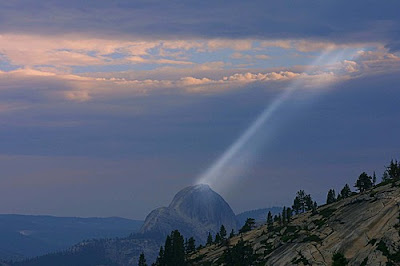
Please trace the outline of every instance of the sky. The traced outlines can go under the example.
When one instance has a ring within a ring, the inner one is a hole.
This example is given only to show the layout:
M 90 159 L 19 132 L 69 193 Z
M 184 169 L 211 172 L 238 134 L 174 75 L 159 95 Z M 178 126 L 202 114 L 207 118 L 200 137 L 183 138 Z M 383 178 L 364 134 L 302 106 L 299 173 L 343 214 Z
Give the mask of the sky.
M 157 1 L 18 0 L 0 2 L 0 203 L 0 213 L 42 214 L 62 216 L 118 216 L 142 220 L 154 208 L 168 205 L 175 193 L 182 188 L 200 182 L 207 173 L 265 110 L 274 109 L 268 118 L 213 178 L 210 185 L 226 199 L 236 213 L 252 209 L 291 204 L 297 190 L 304 189 L 320 203 L 324 203 L 327 191 L 332 188 L 339 190 L 348 182 L 352 187 L 360 172 L 376 173 L 379 178 L 391 158 L 400 158 L 400 21 L 398 1 L 332 1 L 299 0 L 295 1 Z

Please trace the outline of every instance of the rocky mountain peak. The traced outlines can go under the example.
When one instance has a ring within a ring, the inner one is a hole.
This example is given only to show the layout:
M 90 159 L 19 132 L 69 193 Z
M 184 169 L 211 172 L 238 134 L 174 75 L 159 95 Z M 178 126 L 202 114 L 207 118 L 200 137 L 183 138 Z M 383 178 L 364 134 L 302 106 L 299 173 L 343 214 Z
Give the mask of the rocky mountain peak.
M 141 230 L 142 233 L 157 233 L 163 236 L 168 234 L 173 230 L 177 229 L 187 237 L 193 236 L 200 241 L 204 242 L 209 232 L 215 234 L 223 223 L 227 230 L 237 230 L 237 224 L 235 215 L 228 203 L 217 193 L 211 189 L 208 185 L 202 184 L 192 186 L 186 187 L 177 193 L 168 207 L 159 208 L 153 211 L 147 216 L 144 224 Z

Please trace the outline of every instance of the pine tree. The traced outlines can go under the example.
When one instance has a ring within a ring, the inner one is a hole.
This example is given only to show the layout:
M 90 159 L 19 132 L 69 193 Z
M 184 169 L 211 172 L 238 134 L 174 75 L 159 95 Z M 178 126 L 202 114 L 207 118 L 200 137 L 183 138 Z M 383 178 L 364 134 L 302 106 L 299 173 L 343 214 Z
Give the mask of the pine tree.
M 342 199 L 349 197 L 351 194 L 351 190 L 348 184 L 346 184 L 343 188 L 340 193 Z
M 144 253 L 142 252 L 139 257 L 138 266 L 147 266 L 147 265 Z
M 297 192 L 297 197 L 299 198 L 300 206 L 300 210 L 303 212 L 305 212 L 306 207 L 305 206 L 305 194 L 304 190 L 301 190 Z
M 286 213 L 286 208 L 284 205 L 282 212 L 282 222 L 284 226 L 287 222 Z
M 293 203 L 292 207 L 296 214 L 307 211 L 312 210 L 313 206 L 313 202 L 312 198 L 310 194 L 306 194 L 304 190 L 299 190 L 301 191 L 298 191 L 294 200 Z
M 355 187 L 357 187 L 358 188 L 360 192 L 362 192 L 366 190 L 371 188 L 372 186 L 372 177 L 367 175 L 367 173 L 363 172 L 359 177 L 356 182 Z
M 334 203 L 336 200 L 336 194 L 334 189 L 330 189 L 327 195 L 327 198 L 326 203 L 329 204 Z
M 301 202 L 299 197 L 295 197 L 292 207 L 295 213 L 298 214 L 299 214 L 299 213 L 301 210 Z
M 159 254 L 156 260 L 155 265 L 160 266 L 165 266 L 164 251 L 163 247 L 161 245 L 160 249 Z
M 167 263 L 167 265 L 182 266 L 186 265 L 185 264 L 185 254 L 184 239 L 183 237 L 178 230 L 176 230 L 171 233 L 172 243 L 172 259 L 171 263 Z
M 308 211 L 313 209 L 313 202 L 312 198 L 310 194 L 308 194 L 304 196 L 305 208 Z
M 215 238 L 214 243 L 219 244 L 221 241 L 221 237 L 219 233 L 218 232 L 215 236 Z
M 223 263 L 224 265 L 235 266 L 241 266 L 254 265 L 256 258 L 254 251 L 251 245 L 246 245 L 242 238 L 240 239 L 237 244 L 232 247 L 233 248 L 228 247 L 224 252 L 223 257 Z
M 293 212 L 291 208 L 289 206 L 286 210 L 286 215 L 287 223 L 289 223 L 291 221 L 292 213 Z
M 384 180 L 382 181 L 387 181 L 389 180 L 396 181 L 400 179 L 400 161 L 398 164 L 397 160 L 394 160 L 392 159 L 389 165 L 390 166 L 384 167 L 386 168 L 382 179 Z
M 269 230 L 271 230 L 273 227 L 273 220 L 271 212 L 269 210 L 267 217 L 267 225 Z
M 247 218 L 246 222 L 245 223 L 241 229 L 240 228 L 239 233 L 242 233 L 252 230 L 255 224 L 255 220 L 252 218 Z
M 235 236 L 234 229 L 232 229 L 230 233 L 229 238 L 231 238 Z
M 158 256 L 154 265 L 161 266 L 170 266 L 168 265 L 185 266 L 185 248 L 184 239 L 178 230 L 170 232 L 172 233 L 166 237 L 164 248 L 160 247 L 160 251 Z
M 224 225 L 221 225 L 220 229 L 219 234 L 222 240 L 225 240 L 227 235 L 226 229 L 225 229 Z
M 207 239 L 206 245 L 211 245 L 213 243 L 213 239 L 211 233 L 209 232 Z
M 190 237 L 187 242 L 186 249 L 186 253 L 188 254 L 194 252 L 196 250 L 195 239 L 192 237 Z
M 170 235 L 169 234 L 166 238 L 165 244 L 164 247 L 164 255 L 162 263 L 162 265 L 167 265 L 172 261 L 173 251 L 172 244 L 172 240 Z
M 314 214 L 318 212 L 317 211 L 318 206 L 316 201 L 314 201 L 312 209 L 312 213 Z
M 375 186 L 377 178 L 376 175 L 375 170 L 373 173 L 372 182 L 373 186 Z

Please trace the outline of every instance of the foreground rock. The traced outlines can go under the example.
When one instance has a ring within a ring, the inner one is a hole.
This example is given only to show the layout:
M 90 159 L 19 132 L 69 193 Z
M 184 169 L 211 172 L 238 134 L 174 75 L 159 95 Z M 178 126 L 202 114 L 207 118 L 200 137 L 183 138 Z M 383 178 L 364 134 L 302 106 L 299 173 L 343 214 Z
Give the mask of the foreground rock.
M 230 239 L 227 245 L 234 245 L 242 238 L 247 244 L 252 246 L 261 265 L 332 265 L 332 257 L 335 252 L 342 253 L 349 261 L 349 265 L 400 265 L 399 209 L 400 199 L 400 189 L 398 183 L 395 188 L 388 184 L 323 207 L 318 208 L 318 214 L 306 213 L 296 216 L 290 224 L 286 226 L 275 225 L 273 229 L 269 230 L 266 225 Z M 228 246 L 225 245 L 212 245 L 199 251 L 191 257 L 191 265 L 221 265 L 223 261 L 223 255 Z

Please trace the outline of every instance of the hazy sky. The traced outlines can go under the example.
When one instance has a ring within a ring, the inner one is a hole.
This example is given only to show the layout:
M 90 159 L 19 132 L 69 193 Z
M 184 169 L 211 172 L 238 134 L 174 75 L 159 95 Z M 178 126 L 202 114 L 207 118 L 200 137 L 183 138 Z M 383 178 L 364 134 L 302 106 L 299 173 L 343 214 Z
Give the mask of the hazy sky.
M 217 180 L 213 187 L 224 196 L 235 212 L 290 203 L 297 189 L 304 189 L 322 204 L 330 188 L 340 189 L 347 181 L 351 186 L 362 171 L 376 171 L 379 177 L 390 158 L 400 158 L 400 1 L 305 1 L 108 1 L 17 0 L 0 2 L 0 203 L 0 213 L 46 214 L 68 216 L 119 216 L 142 219 L 154 208 L 167 205 L 178 190 L 195 182 L 251 124 L 264 109 L 295 83 L 298 89 L 284 101 L 257 133 L 244 151 L 231 164 L 241 170 L 226 169 L 226 177 Z M 329 55 L 319 62 L 321 55 Z

